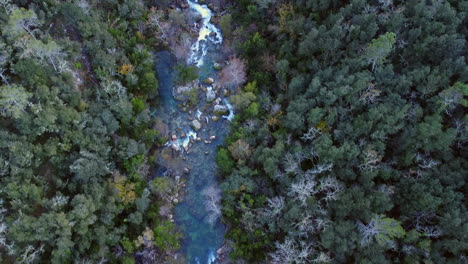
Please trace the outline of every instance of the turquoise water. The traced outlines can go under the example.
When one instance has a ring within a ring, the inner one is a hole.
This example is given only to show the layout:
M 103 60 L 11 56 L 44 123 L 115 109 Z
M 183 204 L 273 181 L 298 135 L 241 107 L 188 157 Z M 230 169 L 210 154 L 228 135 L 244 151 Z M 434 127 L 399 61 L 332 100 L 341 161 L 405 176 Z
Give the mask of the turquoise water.
M 209 120 L 197 134 L 201 138 L 208 139 L 212 136 L 217 136 L 211 143 L 197 142 L 191 147 L 188 153 L 183 152 L 174 158 L 176 167 L 171 168 L 176 173 L 182 174 L 181 169 L 186 167 L 190 169 L 186 184 L 186 197 L 175 207 L 175 219 L 184 235 L 182 250 L 190 263 L 210 263 L 215 258 L 216 250 L 222 246 L 225 228 L 218 218 L 213 224 L 208 221 L 208 213 L 205 206 L 206 198 L 203 192 L 208 186 L 218 186 L 216 175 L 216 166 L 215 159 L 217 146 L 222 144 L 229 128 L 229 121 L 222 118 L 218 121 Z M 155 115 L 168 125 L 170 131 L 185 131 L 190 130 L 189 114 L 180 110 L 172 96 L 172 90 L 174 73 L 171 69 L 175 66 L 174 59 L 167 50 L 156 54 L 157 62 L 156 66 L 160 87 L 161 108 L 156 111 Z M 201 94 L 199 108 L 202 109 L 204 105 L 204 94 Z M 207 68 L 204 74 L 209 74 Z M 168 166 L 166 163 L 159 166 Z
M 174 100 L 172 93 L 175 75 L 174 68 L 177 63 L 175 57 L 168 51 L 163 51 L 155 54 L 160 93 L 160 107 L 155 111 L 154 116 L 167 125 L 168 135 L 177 135 L 195 133 L 190 126 L 193 119 L 199 119 L 203 125 L 202 129 L 196 132 L 197 137 L 202 137 L 201 141 L 193 141 L 188 151 L 183 150 L 176 152 L 170 150 L 170 142 L 161 150 L 156 158 L 159 167 L 167 168 L 174 175 L 183 175 L 184 168 L 188 168 L 190 172 L 186 177 L 186 193 L 182 202 L 176 205 L 174 213 L 176 222 L 184 235 L 181 251 L 189 263 L 211 264 L 216 262 L 216 252 L 222 245 L 225 232 L 225 227 L 218 218 L 213 217 L 217 215 L 216 210 L 210 210 L 206 203 L 209 199 L 207 195 L 207 190 L 215 190 L 214 192 L 220 200 L 220 195 L 216 174 L 216 166 L 215 159 L 217 147 L 222 144 L 228 132 L 230 122 L 223 117 L 216 121 L 211 120 L 213 104 L 207 103 L 205 93 L 200 89 L 198 93 L 198 102 L 196 106 L 184 112 L 179 106 L 180 102 Z M 192 63 L 199 67 L 199 78 L 201 82 L 208 77 L 216 78 L 217 73 L 213 68 L 215 61 L 221 60 L 218 50 L 222 38 L 214 39 L 207 38 L 207 41 L 202 41 L 195 46 L 199 49 L 194 51 Z M 212 15 L 202 7 L 192 2 L 191 6 L 195 5 L 206 15 Z M 211 30 L 216 29 L 210 24 L 206 29 Z M 203 141 L 210 140 L 209 144 Z M 201 115 L 197 117 L 197 112 Z

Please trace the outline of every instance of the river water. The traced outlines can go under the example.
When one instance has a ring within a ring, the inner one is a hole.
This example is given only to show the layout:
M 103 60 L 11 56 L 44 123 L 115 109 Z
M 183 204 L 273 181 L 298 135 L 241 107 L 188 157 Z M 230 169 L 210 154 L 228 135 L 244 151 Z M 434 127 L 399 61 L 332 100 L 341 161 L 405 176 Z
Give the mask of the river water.
M 228 115 L 220 117 L 218 121 L 212 121 L 214 102 L 207 102 L 205 93 L 202 89 L 198 89 L 198 101 L 195 106 L 183 111 L 179 102 L 174 99 L 172 93 L 174 83 L 176 59 L 168 50 L 156 53 L 156 68 L 158 75 L 160 91 L 161 105 L 156 111 L 155 115 L 163 125 L 169 136 L 176 135 L 178 140 L 171 140 L 158 152 L 156 159 L 159 166 L 168 169 L 173 175 L 184 175 L 184 170 L 188 169 L 190 174 L 186 175 L 186 192 L 182 202 L 175 206 L 175 220 L 183 233 L 184 237 L 181 250 L 189 263 L 200 264 L 210 264 L 216 262 L 216 252 L 222 245 L 226 227 L 220 221 L 219 201 L 221 197 L 216 176 L 216 166 L 215 159 L 217 147 L 222 144 L 229 129 L 229 124 L 234 115 L 228 102 L 218 90 L 216 98 L 221 98 L 220 104 L 228 106 L 230 110 Z M 202 17 L 198 38 L 192 46 L 192 52 L 187 62 L 199 68 L 199 79 L 202 84 L 205 78 L 210 77 L 216 80 L 217 74 L 213 67 L 215 62 L 222 60 L 219 53 L 222 36 L 220 31 L 210 21 L 212 13 L 206 5 L 201 5 L 196 2 L 188 1 L 190 8 Z M 191 127 L 193 120 L 197 120 L 202 124 L 202 128 L 196 131 Z M 210 32 L 216 32 L 216 36 L 212 36 Z M 211 85 L 204 88 L 212 89 Z M 197 142 L 196 137 L 202 140 Z M 180 151 L 173 150 L 178 147 Z

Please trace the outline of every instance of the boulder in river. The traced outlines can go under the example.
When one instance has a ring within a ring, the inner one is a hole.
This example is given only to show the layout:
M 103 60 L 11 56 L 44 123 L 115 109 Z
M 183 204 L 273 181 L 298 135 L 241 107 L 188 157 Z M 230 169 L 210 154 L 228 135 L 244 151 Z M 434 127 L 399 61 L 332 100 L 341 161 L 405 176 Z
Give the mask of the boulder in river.
M 173 95 L 176 100 L 178 100 L 185 101 L 189 99 L 190 92 L 194 91 L 193 90 L 198 88 L 199 84 L 198 80 L 194 80 L 194 81 L 184 85 L 174 87 L 173 90 Z
M 212 121 L 218 121 L 219 120 L 219 116 L 214 115 L 214 116 L 211 117 Z
M 214 114 L 219 115 L 224 115 L 229 113 L 229 111 L 228 107 L 224 105 L 219 105 L 219 104 L 214 106 Z
M 184 168 L 183 171 L 185 174 L 189 174 L 190 170 L 188 168 Z
M 193 129 L 195 129 L 197 131 L 201 129 L 202 128 L 202 124 L 197 120 L 196 119 L 192 121 L 192 125 Z
M 177 136 L 176 135 L 172 135 L 171 139 L 174 141 L 177 140 Z
M 210 85 L 214 83 L 214 79 L 211 77 L 209 77 L 205 79 L 204 82 L 206 84 Z
M 216 136 L 212 135 L 214 136 L 210 136 L 210 140 L 215 140 L 216 138 Z
M 207 91 L 206 96 L 206 100 L 209 102 L 213 101 L 216 97 L 216 93 L 215 92 L 212 88 L 208 88 Z
M 221 71 L 222 67 L 220 63 L 214 63 L 213 67 L 214 69 L 219 71 L 220 69 Z

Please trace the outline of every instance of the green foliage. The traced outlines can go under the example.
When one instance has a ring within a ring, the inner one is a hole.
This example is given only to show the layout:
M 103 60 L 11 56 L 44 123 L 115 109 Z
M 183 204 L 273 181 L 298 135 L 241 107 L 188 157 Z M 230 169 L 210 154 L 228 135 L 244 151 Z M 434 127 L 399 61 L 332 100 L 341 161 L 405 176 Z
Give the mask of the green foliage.
M 138 32 L 139 26 L 147 22 L 144 13 L 149 11 L 146 6 L 133 1 L 106 1 L 98 4 L 94 1 L 46 1 L 35 4 L 22 1 L 4 1 L 0 8 L 0 25 L 3 41 L 0 41 L 0 124 L 0 185 L 4 187 L 0 193 L 0 226 L 8 227 L 0 233 L 2 260 L 12 263 L 51 263 L 98 262 L 104 260 L 134 264 L 133 254 L 142 249 L 135 244 L 145 225 L 150 225 L 159 220 L 158 206 L 149 205 L 161 202 L 147 191 L 148 150 L 152 143 L 159 140 L 157 131 L 151 129 L 153 124 L 149 116 L 149 103 L 157 94 L 158 83 L 155 76 L 152 55 L 154 46 L 150 39 Z M 115 259 L 112 252 L 120 245 L 126 250 L 122 257 Z
M 389 32 L 380 36 L 376 39 L 373 39 L 369 45 L 366 52 L 366 57 L 368 62 L 372 64 L 373 71 L 378 65 L 382 64 L 385 59 L 391 51 L 396 40 L 395 39 L 396 35 L 392 32 Z
M 183 64 L 179 64 L 174 68 L 177 72 L 176 81 L 179 85 L 183 85 L 188 83 L 198 78 L 198 69 L 197 67 L 192 65 L 188 66 L 187 66 Z
M 181 233 L 177 231 L 175 224 L 169 221 L 164 221 L 157 225 L 154 229 L 154 240 L 157 247 L 166 250 L 178 250 L 180 247 L 179 241 L 182 237 Z
M 230 39 L 232 36 L 232 23 L 233 23 L 232 19 L 232 15 L 228 13 L 222 16 L 219 23 L 219 26 L 225 38 Z
M 141 113 L 146 107 L 144 98 L 139 97 L 135 97 L 131 99 L 131 102 L 133 107 L 133 111 L 137 114 Z
M 236 107 L 236 116 L 226 140 L 229 151 L 219 148 L 217 159 L 223 178 L 223 217 L 230 227 L 227 236 L 233 243 L 232 257 L 249 262 L 298 263 L 453 263 L 464 257 L 468 245 L 460 219 L 468 215 L 463 201 L 466 169 L 463 150 L 466 144 L 466 62 L 464 58 L 467 32 L 463 27 L 464 9 L 454 1 L 438 5 L 426 2 L 357 1 L 288 1 L 284 2 L 260 0 L 256 1 L 238 1 L 232 18 L 242 37 L 232 36 L 248 63 L 248 84 L 230 99 Z M 266 195 L 263 204 L 257 201 L 261 195 Z
M 220 148 L 217 153 L 216 160 L 216 162 L 219 168 L 223 174 L 229 174 L 232 170 L 234 166 L 234 162 L 230 156 L 229 152 L 228 150 L 224 148 Z

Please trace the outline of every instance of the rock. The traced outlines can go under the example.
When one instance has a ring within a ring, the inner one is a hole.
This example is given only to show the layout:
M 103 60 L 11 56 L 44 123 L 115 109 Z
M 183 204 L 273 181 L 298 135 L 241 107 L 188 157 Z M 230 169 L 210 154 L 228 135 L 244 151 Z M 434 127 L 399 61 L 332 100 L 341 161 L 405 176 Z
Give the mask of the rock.
M 179 152 L 180 150 L 180 146 L 176 144 L 172 144 L 171 147 L 174 151 Z
M 172 138 L 172 142 L 173 141 L 177 140 L 177 136 L 176 135 L 172 135 L 171 140 Z
M 199 80 L 195 80 L 185 85 L 178 86 L 173 88 L 172 94 L 176 100 L 185 101 L 189 99 L 189 95 L 191 91 L 198 88 L 199 84 Z
M 185 133 L 181 133 L 180 137 L 183 138 L 187 135 Z
M 208 88 L 207 91 L 206 96 L 206 100 L 209 102 L 213 101 L 216 97 L 216 93 L 215 92 L 212 88 Z
M 210 85 L 214 83 L 214 79 L 210 77 L 209 77 L 205 79 L 204 82 L 206 84 Z
M 172 200 L 174 201 L 173 202 L 176 204 L 180 201 L 176 198 Z
M 221 98 L 217 98 L 215 101 L 216 106 L 217 105 L 221 103 L 222 99 Z
M 176 181 L 180 181 L 180 176 L 178 175 L 176 175 L 175 178 Z
M 220 69 L 221 71 L 222 67 L 220 63 L 214 63 L 213 67 L 214 69 L 219 71 Z
M 206 1 L 204 0 L 200 0 L 197 2 L 201 5 L 207 4 L 206 3 Z
M 228 107 L 224 105 L 219 105 L 219 104 L 214 106 L 214 114 L 219 115 L 224 115 L 229 113 L 229 111 Z
M 223 91 L 223 95 L 224 97 L 228 97 L 230 94 L 230 90 L 228 89 L 224 89 Z
M 205 145 L 206 144 L 210 144 L 212 142 L 208 140 L 204 140 Z
M 205 155 L 208 155 L 210 153 L 207 151 L 206 150 Z
M 201 141 L 203 139 L 201 137 L 197 137 L 196 140 L 197 141 Z
M 212 32 L 208 35 L 211 37 L 216 37 L 217 33 L 213 31 L 214 32 Z
M 184 168 L 183 171 L 185 174 L 189 174 L 190 170 L 188 168 Z
M 219 120 L 219 116 L 213 116 L 211 117 L 212 121 L 218 121 Z
M 216 138 L 216 136 L 212 136 L 211 135 L 210 140 L 215 140 Z
M 195 120 L 192 121 L 192 128 L 196 130 L 197 131 L 201 129 L 202 128 L 202 124 L 199 122 L 201 121 L 199 121 L 195 119 Z
M 189 148 L 190 147 L 186 146 L 184 148 L 185 152 L 188 152 Z

